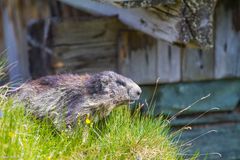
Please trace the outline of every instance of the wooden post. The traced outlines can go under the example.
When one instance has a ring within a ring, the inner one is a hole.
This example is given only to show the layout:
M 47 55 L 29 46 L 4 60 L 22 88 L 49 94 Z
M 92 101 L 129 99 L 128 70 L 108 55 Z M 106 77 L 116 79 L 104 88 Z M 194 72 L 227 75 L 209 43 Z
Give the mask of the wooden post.
M 13 20 L 10 16 L 7 7 L 2 10 L 3 19 L 3 23 L 4 39 L 7 52 L 7 57 L 9 68 L 9 74 L 10 82 L 11 80 L 13 86 L 17 86 L 18 85 L 22 82 L 30 78 L 28 66 L 28 65 L 27 44 L 25 38 L 26 38 L 24 35 L 26 31 L 21 27 L 20 23 L 20 19 L 17 19 L 18 17 L 16 19 L 18 24 L 16 25 Z M 18 27 L 20 28 L 15 28 Z

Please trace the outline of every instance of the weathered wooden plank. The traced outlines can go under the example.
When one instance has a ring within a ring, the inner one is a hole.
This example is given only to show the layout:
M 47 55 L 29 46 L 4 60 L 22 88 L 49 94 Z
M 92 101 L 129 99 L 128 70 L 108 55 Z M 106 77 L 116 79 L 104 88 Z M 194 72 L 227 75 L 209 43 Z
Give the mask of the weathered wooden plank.
M 153 14 L 150 14 L 153 16 L 149 16 L 146 11 L 141 9 L 139 10 L 131 10 L 119 8 L 114 6 L 110 4 L 105 4 L 92 1 L 82 2 L 84 1 L 63 0 L 59 0 L 62 2 L 68 4 L 72 6 L 96 15 L 113 16 L 118 16 L 119 20 L 125 24 L 136 29 L 148 34 L 157 38 L 161 38 L 168 41 L 172 42 L 178 38 L 177 33 L 175 29 L 173 29 L 174 25 L 176 25 L 177 21 L 171 20 L 173 24 L 164 23 L 164 21 L 160 19 L 157 15 Z M 167 28 L 168 29 L 163 32 L 163 28 Z
M 101 59 L 90 61 L 85 62 L 81 61 L 77 61 L 73 62 L 72 61 L 68 63 L 69 62 L 62 62 L 64 63 L 64 67 L 63 67 L 56 69 L 56 73 L 95 73 L 108 70 L 116 71 L 116 64 L 115 64 L 112 62 L 116 59 L 108 58 L 104 58 L 106 59 Z
M 57 23 L 53 25 L 53 30 L 52 28 L 54 40 L 53 41 L 53 46 L 70 45 L 83 45 L 83 44 L 87 45 L 93 43 L 99 43 L 107 42 L 112 43 L 110 42 L 116 41 L 116 37 L 117 33 L 116 30 L 122 26 L 115 17 L 111 18 L 96 18 L 84 20 L 77 21 L 69 20 L 65 20 L 62 22 L 57 22 Z
M 91 72 L 89 73 L 97 72 L 105 70 L 112 70 L 116 71 L 117 67 L 117 49 L 116 51 L 117 43 L 118 28 L 124 27 L 114 18 L 110 17 L 111 18 L 94 18 L 76 21 L 68 20 L 64 20 L 59 23 L 55 23 L 53 29 L 53 50 L 55 58 L 59 61 L 55 62 L 57 63 L 61 62 L 61 66 L 53 64 L 57 73 L 63 73 L 67 72 L 80 73 Z M 65 32 L 68 32 L 67 36 L 66 36 Z
M 169 43 L 159 40 L 158 39 L 157 46 L 157 75 L 160 83 L 161 82 L 176 82 L 180 81 L 181 77 L 181 50 L 179 47 L 172 45 L 169 44 Z
M 182 54 L 182 80 L 185 81 L 204 80 L 213 79 L 214 77 L 214 54 L 212 49 L 208 50 L 203 50 L 188 48 L 186 48 Z
M 6 8 L 2 10 L 3 18 L 4 41 L 6 46 L 8 65 L 12 66 L 8 73 L 9 74 L 9 78 L 12 83 L 12 85 L 17 86 L 19 85 L 26 80 L 30 78 L 28 66 L 28 65 L 27 44 L 25 40 L 24 42 L 26 31 L 21 25 L 22 25 L 20 20 L 16 21 L 15 21 L 10 17 L 9 12 L 7 8 Z M 17 12 L 16 15 L 19 16 L 19 10 L 14 11 Z
M 176 3 L 176 0 L 150 0 L 152 1 L 146 0 L 94 0 L 98 2 L 108 3 L 122 7 L 130 8 L 145 7 L 150 7 L 155 5 L 159 5 L 174 4 Z
M 225 80 L 202 82 L 187 83 L 169 84 L 162 84 L 157 88 L 155 93 L 155 87 L 154 85 L 150 86 L 142 86 L 143 92 L 141 97 L 141 101 L 145 102 L 146 99 L 149 104 L 149 106 L 151 101 L 153 102 L 151 104 L 154 109 L 154 115 L 164 114 L 171 116 L 184 109 L 190 105 L 194 102 L 211 93 L 211 96 L 199 102 L 180 114 L 183 115 L 189 115 L 197 113 L 202 113 L 210 110 L 217 107 L 220 110 L 213 110 L 213 112 L 232 111 L 236 108 L 240 100 L 240 80 L 234 79 L 236 80 Z
M 78 57 L 82 57 L 83 59 L 88 58 L 88 59 L 96 57 L 108 57 L 112 56 L 116 57 L 116 43 L 112 42 L 107 44 L 105 43 L 104 45 L 96 43 L 92 44 L 88 46 L 84 45 L 71 45 L 73 46 L 68 45 L 59 47 L 55 47 L 53 50 L 56 55 L 62 59 L 67 60 L 74 60 L 74 58 Z
M 51 13 L 49 5 L 49 1 L 47 0 L 36 1 L 32 0 L 22 0 L 21 3 L 18 3 L 16 0 L 15 2 L 11 4 L 10 0 L 9 3 L 14 11 L 17 7 L 20 11 L 21 9 L 22 14 L 21 17 L 23 22 L 25 26 L 27 26 L 31 20 L 42 20 L 50 17 Z
M 240 2 L 238 1 L 231 1 L 224 0 L 226 1 L 221 1 L 216 9 L 216 31 L 215 52 L 216 56 L 215 69 L 215 77 L 218 78 L 222 78 L 239 77 L 240 75 L 240 46 L 239 44 L 240 40 L 240 36 L 239 32 L 240 30 L 240 26 L 238 20 L 240 18 L 239 14 Z
M 225 112 L 213 113 L 209 113 L 198 118 L 202 113 L 200 113 L 192 115 L 186 116 L 181 116 L 170 122 L 172 123 L 169 123 L 173 126 L 183 126 L 187 125 L 189 126 L 202 125 L 206 125 L 224 123 L 240 123 L 240 113 L 236 112 L 232 111 L 234 112 Z M 212 110 L 216 112 L 218 110 Z
M 0 11 L 2 12 L 3 18 L 3 25 L 4 35 L 5 47 L 7 50 L 8 62 L 11 67 L 9 71 L 10 80 L 13 84 L 17 82 L 20 83 L 30 79 L 31 77 L 29 69 L 31 68 L 29 62 L 28 50 L 27 37 L 28 39 L 27 27 L 32 21 L 39 19 L 43 19 L 49 17 L 50 13 L 48 4 L 48 0 L 35 1 L 25 0 L 21 0 L 21 2 L 17 1 L 10 1 L 6 0 L 1 2 L 1 7 Z
M 157 78 L 156 67 L 157 58 L 156 55 L 157 51 L 156 44 L 156 40 L 146 35 L 142 34 L 138 32 L 122 32 L 119 41 L 118 64 L 118 69 L 120 73 L 126 76 L 131 78 L 139 84 L 151 84 L 155 83 Z
M 198 158 L 198 159 L 203 160 L 203 159 L 212 160 L 220 159 L 229 160 L 236 160 L 240 159 L 240 140 L 239 136 L 240 132 L 240 124 L 238 123 L 231 123 L 233 124 L 211 125 L 207 126 L 198 128 L 194 128 L 194 126 L 192 130 L 186 130 L 182 132 L 180 138 L 183 144 L 182 148 L 189 148 L 189 150 L 184 154 L 189 154 L 191 155 L 198 151 L 203 155 Z M 219 155 L 220 153 L 221 157 Z
M 50 62 L 50 57 L 52 57 L 52 51 L 50 48 L 49 38 L 50 26 L 50 20 L 41 20 L 33 22 L 29 25 L 28 26 L 28 33 L 27 40 L 29 47 L 28 51 L 29 61 L 29 67 L 32 79 L 34 79 L 51 74 L 53 74 L 53 73 Z
M 125 24 L 149 35 L 156 38 L 165 40 L 169 42 L 178 42 L 186 44 L 188 43 L 192 43 L 199 47 L 212 47 L 213 41 L 213 36 L 212 32 L 213 28 L 213 13 L 215 5 L 217 0 L 208 1 L 202 0 L 191 2 L 193 1 L 181 1 L 175 5 L 166 5 L 154 7 L 131 9 L 127 9 L 115 7 L 115 6 L 110 4 L 91 1 L 60 0 L 60 1 L 69 5 L 88 12 L 92 14 L 108 16 L 118 16 L 119 20 Z M 174 10 L 179 14 L 170 14 L 172 13 L 164 10 Z
M 55 56 L 60 60 L 63 65 L 63 66 L 59 68 L 59 67 L 55 68 L 57 73 L 61 73 L 69 71 L 72 72 L 77 73 L 89 71 L 92 73 L 93 72 L 101 71 L 106 70 L 116 70 L 117 59 L 116 58 L 116 45 L 111 44 L 109 45 L 98 45 L 96 42 L 95 45 L 87 46 L 78 45 L 70 46 L 55 47 L 54 50 Z
M 3 38 L 4 37 L 3 33 L 4 35 L 3 31 L 3 27 L 0 27 L 0 54 L 6 49 L 4 45 L 4 41 Z M 2 13 L 0 10 L 0 26 L 3 26 Z

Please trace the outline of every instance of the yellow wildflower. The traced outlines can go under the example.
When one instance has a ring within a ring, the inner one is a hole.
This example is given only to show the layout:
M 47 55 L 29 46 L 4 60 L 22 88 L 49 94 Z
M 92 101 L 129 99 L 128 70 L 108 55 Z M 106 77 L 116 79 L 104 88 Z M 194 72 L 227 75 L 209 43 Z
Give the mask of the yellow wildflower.
M 89 119 L 90 115 L 88 113 L 85 121 L 86 124 L 91 124 L 91 120 Z
M 87 118 L 86 120 L 86 124 L 90 124 L 91 122 L 91 120 Z

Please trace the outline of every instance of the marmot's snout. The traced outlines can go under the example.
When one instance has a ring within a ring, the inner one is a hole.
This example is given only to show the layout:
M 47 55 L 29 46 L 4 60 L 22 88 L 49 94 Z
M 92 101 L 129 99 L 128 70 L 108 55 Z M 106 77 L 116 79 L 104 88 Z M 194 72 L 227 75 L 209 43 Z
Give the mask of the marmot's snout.
M 134 101 L 139 99 L 142 92 L 141 88 L 137 85 L 135 83 L 129 90 L 129 94 L 131 102 L 132 101 Z

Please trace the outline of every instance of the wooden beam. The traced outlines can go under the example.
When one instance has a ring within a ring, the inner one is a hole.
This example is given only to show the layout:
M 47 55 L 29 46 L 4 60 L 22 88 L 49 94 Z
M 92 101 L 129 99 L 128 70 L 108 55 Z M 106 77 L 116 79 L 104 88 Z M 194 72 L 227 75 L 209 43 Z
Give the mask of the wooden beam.
M 165 40 L 170 42 L 174 42 L 177 38 L 178 37 L 178 33 L 173 28 L 174 25 L 177 25 L 177 21 L 172 21 L 172 24 L 169 24 L 165 23 L 165 25 L 163 20 L 159 19 L 157 15 L 154 15 L 140 8 L 141 9 L 134 9 L 132 10 L 120 8 L 114 6 L 110 4 L 105 4 L 92 1 L 85 1 L 65 0 L 59 0 L 62 2 L 71 5 L 72 7 L 76 7 L 82 10 L 84 10 L 91 13 L 95 15 L 110 16 L 118 16 L 119 20 L 123 23 L 131 27 L 141 31 L 156 38 L 164 39 Z
M 50 14 L 49 10 L 48 1 L 46 0 L 38 1 L 26 0 L 18 1 L 14 0 L 10 1 L 9 0 L 5 0 L 0 2 L 1 10 L 3 18 L 3 23 L 4 41 L 7 52 L 7 56 L 8 62 L 11 67 L 9 67 L 9 75 L 11 83 L 19 83 L 23 82 L 32 78 L 29 71 L 31 67 L 29 61 L 29 55 L 28 51 L 29 51 L 27 39 L 29 38 L 27 34 L 27 26 L 34 20 L 48 18 Z
M 175 4 L 176 2 L 176 0 L 93 0 L 95 1 L 108 3 L 119 6 L 120 7 L 132 8 L 145 7 L 150 7 L 152 6 L 162 4 L 160 5 L 171 4 Z
M 7 57 L 9 68 L 8 72 L 10 80 L 11 81 L 13 86 L 17 86 L 21 83 L 30 78 L 30 76 L 28 66 L 27 44 L 24 35 L 27 31 L 22 28 L 20 28 L 16 29 L 16 27 L 13 21 L 13 20 L 9 15 L 7 8 L 6 8 L 2 10 L 3 18 L 3 20 L 4 40 L 7 52 Z M 18 19 L 18 24 L 19 22 L 20 23 L 20 19 Z M 20 24 L 19 23 L 19 28 L 21 26 Z
M 5 49 L 3 35 L 3 26 L 2 28 L 3 25 L 2 14 L 0 11 L 0 27 L 1 25 L 0 30 L 0 54 L 4 54 L 3 53 Z
M 202 0 L 196 1 L 192 1 L 178 0 L 176 4 L 168 5 L 157 5 L 152 7 L 144 8 L 133 8 L 129 9 L 117 7 L 108 3 L 102 3 L 94 1 L 86 1 L 64 0 L 58 0 L 78 9 L 83 10 L 92 14 L 98 15 L 111 16 L 118 16 L 119 20 L 123 23 L 135 29 L 143 32 L 155 38 L 164 40 L 173 43 L 178 43 L 189 44 L 196 47 L 208 48 L 213 46 L 213 26 L 213 14 L 215 6 L 217 0 L 208 1 Z

